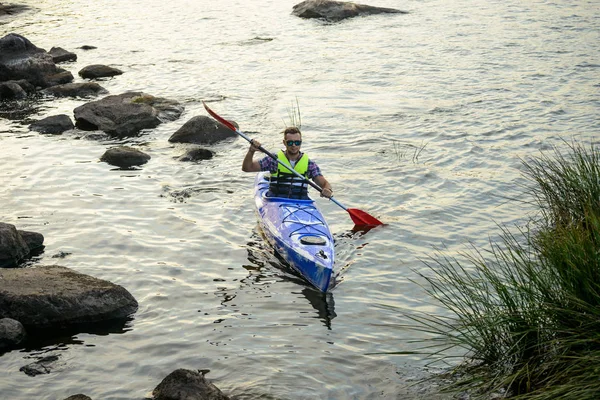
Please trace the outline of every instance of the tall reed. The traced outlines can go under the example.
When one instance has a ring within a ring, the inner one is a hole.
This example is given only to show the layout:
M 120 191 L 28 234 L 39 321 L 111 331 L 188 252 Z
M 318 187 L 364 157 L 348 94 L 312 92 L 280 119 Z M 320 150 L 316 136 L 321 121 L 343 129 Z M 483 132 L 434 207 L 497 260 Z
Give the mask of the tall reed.
M 418 329 L 434 334 L 437 339 L 428 345 L 428 354 L 438 360 L 448 361 L 450 349 L 461 349 L 468 355 L 453 371 L 452 383 L 447 389 L 467 390 L 474 397 L 487 398 L 492 394 L 521 399 L 600 399 L 600 153 L 593 145 L 588 148 L 574 142 L 567 143 L 568 151 L 566 155 L 556 148 L 551 156 L 544 154 L 532 160 L 523 161 L 525 175 L 529 184 L 525 189 L 539 209 L 539 217 L 532 218 L 527 228 L 514 233 L 501 226 L 501 240 L 491 243 L 491 250 L 463 253 L 464 260 L 446 257 L 440 252 L 426 263 L 431 273 L 420 273 L 425 290 L 451 312 L 451 317 L 422 314 L 410 314 Z

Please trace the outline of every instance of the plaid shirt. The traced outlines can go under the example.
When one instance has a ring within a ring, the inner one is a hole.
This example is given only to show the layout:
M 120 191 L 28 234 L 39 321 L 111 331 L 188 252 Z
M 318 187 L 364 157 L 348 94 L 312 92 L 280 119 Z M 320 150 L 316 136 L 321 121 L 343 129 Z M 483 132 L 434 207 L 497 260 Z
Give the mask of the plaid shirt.
M 267 156 L 259 160 L 259 164 L 262 171 L 269 171 L 273 173 L 277 172 L 279 163 L 274 159 L 268 156 Z M 308 179 L 313 179 L 318 176 L 322 175 L 321 171 L 317 164 L 313 161 L 309 159 L 307 175 Z M 300 157 L 302 157 L 304 153 L 300 152 Z

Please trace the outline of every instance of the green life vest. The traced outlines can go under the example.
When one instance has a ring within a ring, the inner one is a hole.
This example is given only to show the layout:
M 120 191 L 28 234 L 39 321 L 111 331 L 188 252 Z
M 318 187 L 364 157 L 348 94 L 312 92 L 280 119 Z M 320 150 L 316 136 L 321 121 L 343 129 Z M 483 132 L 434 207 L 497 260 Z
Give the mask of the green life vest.
M 306 181 L 301 179 L 295 175 L 285 167 L 278 163 L 278 167 L 277 171 L 271 174 L 270 185 L 270 195 L 276 197 L 281 197 L 297 199 L 308 199 L 308 190 Z M 301 158 L 296 163 L 293 169 L 301 175 L 307 178 L 308 174 L 309 157 L 304 153 Z M 291 168 L 291 165 L 284 152 L 280 150 L 277 156 L 279 161 L 280 161 Z

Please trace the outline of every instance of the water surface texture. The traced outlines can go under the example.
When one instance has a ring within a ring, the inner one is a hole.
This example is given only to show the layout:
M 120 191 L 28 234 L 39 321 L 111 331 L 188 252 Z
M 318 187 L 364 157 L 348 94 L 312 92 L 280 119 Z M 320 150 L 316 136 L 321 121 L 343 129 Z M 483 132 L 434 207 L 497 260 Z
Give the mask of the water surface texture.
M 19 33 L 47 51 L 55 45 L 77 53 L 78 61 L 61 65 L 74 74 L 88 64 L 106 64 L 125 71 L 121 76 L 99 82 L 112 94 L 135 90 L 180 101 L 186 108 L 181 118 L 125 140 L 89 140 L 76 131 L 55 137 L 28 131 L 30 121 L 71 111 L 86 100 L 64 99 L 43 102 L 27 121 L 0 118 L 0 220 L 45 235 L 46 251 L 35 263 L 58 264 L 126 287 L 140 303 L 140 309 L 124 328 L 102 333 L 82 333 L 31 349 L 12 351 L 0 356 L 0 397 L 14 399 L 59 399 L 82 392 L 96 399 L 142 399 L 168 374 L 177 368 L 210 369 L 209 378 L 226 393 L 238 399 L 353 399 L 412 398 L 403 387 L 421 373 L 424 362 L 419 355 L 385 355 L 372 353 L 416 351 L 419 333 L 402 328 L 401 310 L 445 312 L 430 301 L 412 280 L 437 248 L 445 247 L 451 256 L 467 249 L 469 241 L 481 248 L 498 233 L 497 224 L 518 224 L 534 211 L 527 205 L 506 200 L 521 195 L 521 160 L 575 138 L 590 143 L 600 138 L 600 7 L 598 1 L 372 0 L 368 4 L 405 10 L 411 13 L 357 18 L 333 24 L 291 16 L 294 1 L 257 0 L 183 1 L 128 1 L 24 0 L 32 9 L 12 19 L 0 19 L 0 34 Z M 240 138 L 212 146 L 215 158 L 197 163 L 176 161 L 186 148 L 166 140 L 191 117 L 205 115 L 202 100 L 271 150 L 280 146 L 282 129 L 297 98 L 300 105 L 305 150 L 319 163 L 343 205 L 363 209 L 388 224 L 364 234 L 353 232 L 349 215 L 334 204 L 318 199 L 336 238 L 338 285 L 324 297 L 288 271 L 265 245 L 259 233 L 252 205 L 252 175 L 240 171 L 247 144 Z M 135 146 L 153 157 L 140 169 L 124 171 L 98 161 L 106 149 L 117 144 Z M 19 368 L 49 354 L 61 360 L 51 374 L 28 377 Z M 97 46 L 93 51 L 79 50 L 82 45 Z

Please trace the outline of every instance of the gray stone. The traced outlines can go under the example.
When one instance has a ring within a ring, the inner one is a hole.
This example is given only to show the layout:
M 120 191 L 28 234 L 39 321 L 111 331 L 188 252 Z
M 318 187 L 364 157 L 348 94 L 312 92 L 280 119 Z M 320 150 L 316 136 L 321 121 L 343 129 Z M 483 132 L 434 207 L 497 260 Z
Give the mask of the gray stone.
M 0 268 L 11 267 L 17 267 L 23 260 L 29 256 L 30 252 L 29 247 L 14 225 L 0 222 Z
M 184 369 L 177 369 L 166 377 L 163 380 L 153 391 L 153 400 L 228 400 L 229 398 L 222 393 L 219 389 L 210 382 L 205 379 L 203 372 Z
M 29 126 L 30 130 L 45 134 L 61 134 L 66 131 L 74 128 L 74 125 L 69 116 L 63 114 L 51 116 L 35 122 Z
M 196 116 L 189 120 L 168 139 L 169 142 L 202 144 L 209 145 L 217 143 L 224 140 L 237 137 L 237 134 L 225 126 L 207 116 Z M 238 126 L 235 122 L 231 121 L 236 127 Z
M 107 77 L 111 77 L 123 74 L 122 70 L 104 65 L 100 65 L 96 64 L 97 65 L 90 65 L 85 67 L 78 72 L 79 76 L 85 79 L 94 79 Z
M 390 8 L 377 7 L 349 2 L 345 2 L 324 0 L 306 0 L 294 6 L 291 14 L 303 18 L 316 18 L 331 21 L 339 21 L 358 16 L 362 16 L 386 13 L 401 13 L 405 14 L 408 12 Z
M 27 95 L 26 91 L 15 81 L 10 81 L 6 82 L 0 82 L 0 100 L 7 100 L 24 99 Z
M 95 96 L 109 92 L 107 90 L 97 83 L 93 82 L 83 82 L 81 83 L 70 83 L 52 86 L 41 91 L 42 94 L 57 97 L 82 97 L 82 98 Z
M 33 363 L 31 363 L 20 368 L 20 371 L 30 376 L 35 376 L 43 374 L 49 374 L 59 360 L 59 357 L 56 355 L 53 355 L 44 357 Z
M 26 335 L 25 329 L 22 324 L 18 321 L 10 318 L 4 318 L 0 320 L 0 351 L 7 349 L 13 348 L 19 345 L 25 339 Z
M 58 63 L 70 61 L 75 61 L 77 60 L 77 56 L 75 53 L 71 52 L 59 47 L 52 47 L 49 52 L 52 56 L 55 63 Z
M 18 232 L 28 245 L 31 254 L 37 254 L 44 249 L 44 237 L 41 233 L 28 231 L 18 230 Z
M 49 328 L 58 329 L 87 324 L 126 319 L 137 310 L 138 303 L 126 289 L 110 282 L 89 276 L 61 266 L 42 266 L 33 268 L 0 269 L 0 301 L 0 318 L 12 318 L 22 323 L 26 329 L 44 329 Z
M 128 92 L 123 94 L 108 96 L 102 99 L 84 104 L 74 109 L 74 114 L 76 122 L 76 126 L 80 129 L 88 131 L 101 130 L 111 135 L 120 137 L 134 135 L 145 129 L 153 128 L 165 121 L 169 121 L 179 118 L 184 108 L 176 101 L 157 97 L 141 92 Z
M 44 50 L 33 45 L 29 40 L 22 36 L 17 34 L 12 33 L 0 38 L 0 81 L 19 80 L 24 79 L 33 85 L 44 88 L 59 83 L 66 83 L 73 80 L 71 73 L 56 66 L 51 55 Z
M 182 161 L 197 161 L 210 159 L 214 156 L 214 152 L 210 150 L 198 147 L 190 149 L 183 155 L 177 160 Z
M 145 164 L 151 159 L 151 156 L 139 150 L 126 146 L 117 146 L 106 151 L 100 159 L 100 160 L 109 164 L 123 168 L 128 168 Z

